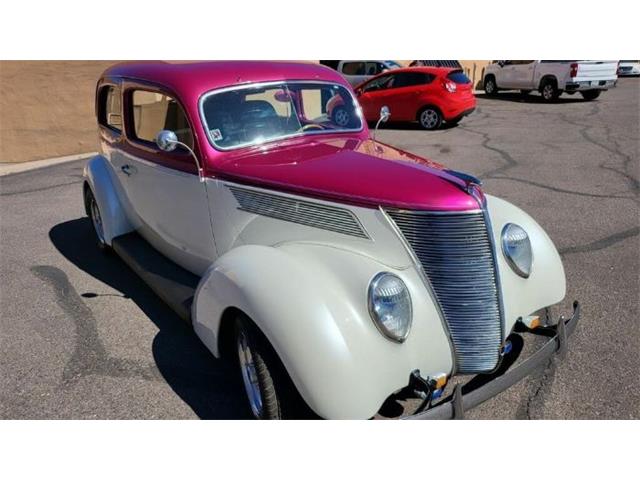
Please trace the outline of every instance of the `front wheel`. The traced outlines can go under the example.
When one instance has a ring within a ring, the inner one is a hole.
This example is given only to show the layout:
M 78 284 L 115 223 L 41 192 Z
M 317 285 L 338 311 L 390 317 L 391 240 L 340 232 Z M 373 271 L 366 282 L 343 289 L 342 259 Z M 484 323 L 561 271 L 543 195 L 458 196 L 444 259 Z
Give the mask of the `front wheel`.
M 426 107 L 422 110 L 421 110 L 418 116 L 418 120 L 422 128 L 426 130 L 434 130 L 440 127 L 442 123 L 442 116 L 438 110 L 432 107 Z
M 600 90 L 587 90 L 589 91 L 585 91 L 581 92 L 582 97 L 587 101 L 591 101 L 594 100 L 599 97 L 600 93 L 601 93 Z
M 263 334 L 247 317 L 241 316 L 236 320 L 235 329 L 235 341 L 237 353 L 238 365 L 251 412 L 255 419 L 266 420 L 272 420 L 294 418 L 317 418 L 306 404 L 297 391 L 275 351 Z
M 493 76 L 489 76 L 487 77 L 486 77 L 483 83 L 484 83 L 484 89 L 487 96 L 494 96 L 498 91 L 497 85 L 494 77 Z

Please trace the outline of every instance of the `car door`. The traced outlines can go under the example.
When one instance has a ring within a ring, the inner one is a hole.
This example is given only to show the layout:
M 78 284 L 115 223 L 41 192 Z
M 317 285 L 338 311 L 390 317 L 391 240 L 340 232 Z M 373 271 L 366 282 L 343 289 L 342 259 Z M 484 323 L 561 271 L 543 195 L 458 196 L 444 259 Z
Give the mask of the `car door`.
M 394 79 L 394 75 L 390 73 L 373 79 L 366 83 L 358 90 L 359 102 L 362 108 L 366 120 L 370 122 L 376 121 L 379 117 L 380 110 L 383 105 L 387 105 L 391 110 L 394 106 L 389 104 L 393 99 L 393 94 L 391 91 Z
M 503 88 L 514 88 L 514 84 L 515 66 L 511 60 L 506 60 L 498 62 L 499 67 L 496 71 L 496 82 L 498 87 Z
M 428 89 L 428 85 L 432 82 L 434 76 L 427 73 L 417 71 L 415 72 L 405 71 L 394 74 L 394 80 L 389 90 L 388 101 L 388 105 L 391 111 L 391 119 L 397 121 L 415 121 L 418 109 L 421 107 L 421 98 Z
M 343 61 L 340 67 L 340 72 L 351 85 L 354 86 L 359 84 L 364 81 L 368 78 L 365 74 L 366 70 L 366 62 L 362 61 Z
M 532 88 L 534 69 L 534 60 L 514 60 L 512 65 L 513 71 L 511 87 L 521 89 L 530 89 Z
M 156 146 L 154 139 L 160 130 L 171 130 L 175 132 L 179 140 L 193 148 L 194 140 L 190 123 L 181 105 L 177 100 L 161 90 L 144 85 L 127 86 L 124 98 L 124 106 L 127 138 L 120 169 L 120 174 L 135 217 L 134 222 L 139 233 L 158 250 L 178 264 L 198 275 L 203 274 L 216 255 L 205 183 L 200 182 L 194 158 L 186 149 L 179 147 L 174 152 L 163 152 Z

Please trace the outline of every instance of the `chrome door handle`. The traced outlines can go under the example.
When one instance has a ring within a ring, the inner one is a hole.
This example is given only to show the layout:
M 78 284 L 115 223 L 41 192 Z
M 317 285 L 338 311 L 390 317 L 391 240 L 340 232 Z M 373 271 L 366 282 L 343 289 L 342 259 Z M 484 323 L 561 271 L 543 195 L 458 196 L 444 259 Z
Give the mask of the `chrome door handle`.
M 129 176 L 134 173 L 135 173 L 135 171 L 130 165 L 126 164 L 122 166 L 121 167 L 122 172 Z

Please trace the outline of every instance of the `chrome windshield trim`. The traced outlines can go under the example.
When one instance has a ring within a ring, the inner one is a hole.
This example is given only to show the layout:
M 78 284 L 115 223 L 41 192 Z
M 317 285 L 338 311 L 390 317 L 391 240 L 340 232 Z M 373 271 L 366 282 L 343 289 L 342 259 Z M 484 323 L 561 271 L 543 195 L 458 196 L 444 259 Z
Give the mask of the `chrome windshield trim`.
M 215 149 L 223 152 L 237 150 L 243 148 L 264 145 L 287 139 L 310 135 L 323 135 L 332 134 L 355 133 L 363 131 L 365 122 L 361 108 L 353 95 L 351 89 L 346 86 L 336 82 L 332 82 L 324 80 L 292 80 L 283 80 L 263 82 L 246 82 L 241 84 L 210 90 L 201 95 L 198 101 L 198 108 L 201 122 L 210 145 Z M 261 88 L 287 84 L 287 83 L 306 84 L 314 84 L 335 85 L 343 88 L 349 93 L 354 104 L 354 108 L 360 120 L 360 128 L 356 129 L 348 129 L 315 131 L 301 132 L 277 137 L 261 142 L 250 142 L 226 148 L 218 146 L 211 137 L 210 130 L 204 112 L 204 102 L 210 97 L 217 94 L 238 90 L 252 88 Z

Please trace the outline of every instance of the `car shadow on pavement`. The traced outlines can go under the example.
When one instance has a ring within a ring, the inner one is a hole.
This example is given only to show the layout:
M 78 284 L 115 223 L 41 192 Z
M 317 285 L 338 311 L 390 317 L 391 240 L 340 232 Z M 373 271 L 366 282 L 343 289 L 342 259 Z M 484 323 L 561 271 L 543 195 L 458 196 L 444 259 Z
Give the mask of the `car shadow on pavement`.
M 149 287 L 114 254 L 104 253 L 98 249 L 90 220 L 85 217 L 58 224 L 50 230 L 49 236 L 54 246 L 66 259 L 85 272 L 122 293 L 123 298 L 132 300 L 159 329 L 153 341 L 152 351 L 158 373 L 155 377 L 165 380 L 180 398 L 189 405 L 197 416 L 203 419 L 236 419 L 249 418 L 249 413 L 241 383 L 235 372 L 224 363 L 216 359 L 200 341 L 191 328 L 157 297 Z M 90 306 L 91 298 L 101 297 L 99 292 L 78 292 Z M 101 340 L 77 338 L 76 343 L 90 349 L 92 344 Z M 100 375 L 109 375 L 109 367 L 100 369 Z M 75 333 L 80 334 L 85 329 L 77 328 Z M 109 358 L 109 363 L 118 363 L 116 359 Z M 104 350 L 100 343 L 96 350 Z M 94 352 L 84 352 L 90 357 Z M 133 376 L 138 369 L 132 368 Z
M 542 104 L 558 104 L 581 103 L 588 103 L 588 101 L 583 99 L 579 93 L 576 93 L 570 96 L 566 94 L 564 94 L 556 100 L 549 102 L 545 101 L 538 93 L 523 94 L 519 92 L 501 92 L 491 97 L 485 94 L 475 94 L 476 98 L 481 99 L 504 101 L 519 103 Z

